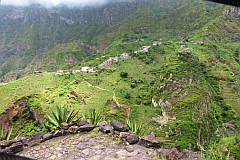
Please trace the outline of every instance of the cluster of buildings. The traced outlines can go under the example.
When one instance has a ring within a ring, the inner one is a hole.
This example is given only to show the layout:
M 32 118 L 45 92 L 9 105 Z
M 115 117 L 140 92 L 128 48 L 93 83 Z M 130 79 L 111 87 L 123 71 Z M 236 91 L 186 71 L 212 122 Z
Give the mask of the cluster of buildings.
M 152 47 L 150 46 L 142 46 L 141 49 L 137 50 L 139 51 L 134 51 L 135 54 L 142 53 L 148 53 L 150 48 Z M 162 39 L 160 39 L 158 40 L 153 42 L 152 46 L 160 46 L 162 43 Z
M 95 73 L 96 72 L 95 68 L 90 67 L 86 66 L 88 67 L 82 67 L 81 70 L 58 70 L 56 73 L 56 75 L 62 76 L 63 75 L 70 74 L 85 73 Z
M 142 47 L 141 48 L 141 49 L 137 51 L 134 51 L 135 54 L 140 53 L 148 53 L 148 52 L 151 47 L 152 46 L 144 46 Z
M 128 53 L 124 53 L 119 56 L 111 57 L 98 66 L 100 68 L 106 68 L 112 66 L 114 64 L 124 60 L 129 59 L 130 55 Z M 56 73 L 56 75 L 74 74 L 81 73 L 92 73 L 96 72 L 96 68 L 94 68 L 86 66 L 87 67 L 83 67 L 79 70 L 58 70 Z M 138 51 L 134 51 L 135 54 L 140 53 L 148 53 L 151 46 L 142 46 Z M 160 39 L 158 40 L 153 42 L 153 46 L 160 46 L 162 43 L 162 39 Z M 102 56 L 102 58 L 105 58 L 105 56 Z
M 127 53 L 122 53 L 124 54 L 119 55 L 121 56 L 111 57 L 107 60 L 101 64 L 100 63 L 99 68 L 104 68 L 109 67 L 115 63 L 122 61 L 123 61 L 129 58 L 129 54 Z

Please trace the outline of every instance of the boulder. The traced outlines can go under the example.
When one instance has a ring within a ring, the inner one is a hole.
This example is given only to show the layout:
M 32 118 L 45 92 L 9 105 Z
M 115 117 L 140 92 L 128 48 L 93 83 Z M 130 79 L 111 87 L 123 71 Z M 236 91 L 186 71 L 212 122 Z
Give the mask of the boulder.
M 190 151 L 185 149 L 186 150 L 184 150 L 178 155 L 177 159 L 180 160 L 200 160 L 200 158 L 197 153 L 193 152 L 194 151 Z
M 107 122 L 105 121 L 101 121 L 103 122 L 98 123 L 97 127 L 106 126 L 107 126 Z
M 20 152 L 23 151 L 23 144 L 20 142 L 18 142 L 11 145 L 12 146 L 5 148 L 4 150 L 0 150 L 2 151 L 0 152 L 7 153 L 15 154 Z
M 129 143 L 130 144 L 135 144 L 139 142 L 139 136 L 135 134 L 130 134 L 130 135 L 126 137 L 125 141 Z
M 74 125 L 74 126 L 69 127 L 68 131 L 72 134 L 76 134 L 78 132 L 79 128 L 79 127 Z
M 64 129 L 60 130 L 58 130 L 53 134 L 53 138 L 54 137 L 64 136 L 69 134 L 69 131 L 67 130 L 62 130 Z
M 91 131 L 96 127 L 93 125 L 87 124 L 79 127 L 79 131 L 83 132 L 87 132 Z
M 124 139 L 128 137 L 131 133 L 129 132 L 120 132 L 119 137 L 119 138 Z
M 52 139 L 54 137 L 53 134 L 49 133 L 45 134 L 44 133 L 42 141 L 40 142 L 42 142 Z
M 30 140 L 39 140 L 43 139 L 44 133 L 37 133 L 33 135 L 30 137 Z
M 2 140 L 4 141 L 0 141 L 0 149 L 2 149 L 10 146 L 17 141 L 12 140 L 6 141 L 8 140 Z
M 75 121 L 70 123 L 69 122 L 69 127 L 74 126 L 78 126 L 79 122 L 80 121 Z
M 30 136 L 32 137 L 26 138 L 26 139 L 22 141 L 24 145 L 29 146 L 34 146 L 38 144 L 42 141 L 44 134 L 45 133 L 37 133 L 37 134 Z
M 22 143 L 27 140 L 27 137 L 20 137 L 15 140 L 17 142 L 22 142 Z
M 27 146 L 32 147 L 37 145 L 41 143 L 42 141 L 42 139 L 37 139 L 39 140 L 33 140 L 27 143 Z
M 65 122 L 61 123 L 61 128 L 65 130 L 68 130 L 69 126 L 69 124 Z
M 141 137 L 140 144 L 141 145 L 148 148 L 160 148 L 160 142 L 157 141 L 155 137 L 155 135 L 151 134 L 147 136 L 146 136 L 142 138 Z
M 128 126 L 118 121 L 114 120 L 111 122 L 111 124 L 115 130 L 122 132 L 128 132 L 129 130 L 129 128 L 127 127 Z
M 79 127 L 89 124 L 88 122 L 84 120 L 80 120 L 78 124 Z
M 104 133 L 113 133 L 113 127 L 112 126 L 104 125 L 102 126 L 100 126 L 99 131 L 103 132 Z
M 55 137 L 59 137 L 63 135 L 62 131 L 58 130 L 52 135 Z

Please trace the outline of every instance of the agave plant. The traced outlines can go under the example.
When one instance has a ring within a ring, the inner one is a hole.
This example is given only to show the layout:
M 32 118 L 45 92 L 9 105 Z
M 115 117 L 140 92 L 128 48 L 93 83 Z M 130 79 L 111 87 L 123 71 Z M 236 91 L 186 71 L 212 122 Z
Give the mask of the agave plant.
M 62 107 L 58 106 L 54 109 L 56 110 L 51 111 L 50 114 L 47 115 L 48 121 L 51 124 L 58 128 L 60 128 L 62 123 L 64 122 L 69 123 L 73 122 L 76 118 L 78 113 L 78 111 L 75 111 L 73 108 L 69 113 L 65 107 Z
M 4 132 L 4 127 L 0 126 L 0 141 L 5 140 L 10 140 L 11 135 L 13 130 L 13 127 L 11 127 L 8 131 L 6 135 L 4 135 L 3 130 Z
M 126 122 L 126 123 L 128 126 L 130 130 L 138 135 L 139 135 L 143 134 L 142 125 L 137 123 L 136 121 L 132 119 L 128 119 Z
M 103 121 L 103 117 L 102 114 L 94 109 L 92 110 L 87 114 L 84 116 L 84 120 L 85 118 L 90 124 L 97 125 L 101 122 Z

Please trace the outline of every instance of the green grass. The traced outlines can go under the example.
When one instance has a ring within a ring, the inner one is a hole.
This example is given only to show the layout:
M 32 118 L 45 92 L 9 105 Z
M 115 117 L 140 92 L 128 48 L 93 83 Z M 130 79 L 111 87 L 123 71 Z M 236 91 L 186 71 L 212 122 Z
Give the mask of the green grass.
M 11 107 L 14 102 L 18 99 L 23 98 L 21 97 L 26 97 L 33 94 L 41 94 L 47 91 L 47 89 L 57 87 L 62 82 L 52 73 L 44 73 L 40 75 L 33 75 L 27 76 L 23 78 L 16 81 L 13 81 L 6 85 L 0 86 L 0 95 L 1 99 L 0 104 L 0 113 L 4 112 L 7 108 Z

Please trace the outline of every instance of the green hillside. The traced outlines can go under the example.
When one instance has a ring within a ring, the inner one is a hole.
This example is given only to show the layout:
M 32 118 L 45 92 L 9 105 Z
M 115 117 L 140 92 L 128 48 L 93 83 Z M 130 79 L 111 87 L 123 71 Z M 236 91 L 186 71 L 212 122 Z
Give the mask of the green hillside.
M 144 128 L 141 134 L 146 135 L 153 132 L 162 143 L 165 148 L 175 147 L 181 150 L 189 149 L 202 152 L 204 156 L 219 159 L 240 159 L 239 143 L 240 117 L 240 35 L 240 21 L 231 7 L 202 1 L 186 0 L 170 1 L 166 0 L 160 1 L 153 0 L 147 1 L 120 3 L 125 9 L 120 11 L 120 7 L 114 3 L 98 8 L 90 8 L 81 10 L 64 8 L 54 8 L 64 15 L 72 15 L 72 20 L 81 15 L 93 24 L 86 25 L 79 22 L 79 28 L 68 27 L 64 29 L 58 18 L 46 22 L 56 29 L 56 25 L 63 30 L 55 35 L 49 33 L 57 33 L 50 31 L 41 35 L 50 34 L 49 42 L 39 36 L 41 44 L 37 45 L 28 43 L 35 37 L 17 35 L 14 41 L 10 34 L 11 43 L 7 39 L 1 41 L 0 54 L 3 58 L 0 62 L 0 69 L 3 75 L 12 73 L 19 74 L 20 79 L 0 84 L 0 112 L 2 113 L 22 99 L 27 99 L 27 106 L 38 110 L 45 118 L 47 113 L 56 106 L 62 106 L 79 110 L 79 117 L 93 108 L 102 113 L 107 121 L 114 118 L 124 122 L 128 119 L 133 119 Z M 26 125 L 19 126 L 19 122 L 12 120 L 12 124 L 16 129 L 15 134 L 24 135 L 29 134 Z M 78 70 L 87 66 L 93 67 L 96 72 L 92 73 L 75 73 L 70 71 Z M 38 132 L 42 125 L 28 120 L 26 124 L 32 124 L 31 133 Z M 23 43 L 22 50 L 19 54 L 12 54 L 16 48 L 12 47 Z M 57 70 L 71 70 L 63 75 L 57 75 Z M 29 25 L 36 24 L 30 20 L 25 24 L 27 29 L 32 29 Z M 52 36 L 62 35 L 61 41 L 55 41 Z M 220 152 L 225 146 L 229 150 L 228 155 Z M 118 58 L 124 53 L 128 53 L 129 57 L 122 59 Z M 42 10 L 49 11 L 38 6 L 32 6 Z M 43 19 L 47 19 L 45 13 L 41 13 Z M 108 62 L 114 58 L 119 60 L 116 62 Z M 32 33 L 23 28 L 27 35 Z M 113 15 L 110 22 L 107 17 Z M 34 70 L 43 71 L 34 74 Z M 28 50 L 23 47 L 29 45 Z M 107 65 L 100 65 L 106 62 Z
M 171 40 L 184 38 L 193 31 L 201 27 L 209 21 L 220 15 L 223 7 L 214 5 L 210 5 L 200 1 L 184 0 L 176 1 L 174 4 L 170 1 L 146 1 L 110 3 L 101 7 L 92 8 L 70 9 L 66 7 L 54 8 L 46 9 L 37 5 L 25 8 L 17 8 L 9 6 L 0 8 L 2 22 L 0 28 L 0 32 L 2 36 L 0 40 L 0 68 L 1 70 L 0 77 L 7 76 L 2 80 L 7 81 L 12 78 L 11 72 L 15 73 L 15 78 L 33 69 L 38 70 L 52 71 L 54 69 L 67 69 L 70 65 L 55 63 L 49 64 L 58 60 L 59 55 L 65 62 L 70 59 L 80 61 L 84 59 L 84 55 L 92 55 L 99 51 L 103 50 L 114 42 L 121 39 L 135 41 L 139 39 L 153 40 L 160 37 Z M 59 44 L 62 51 L 58 50 L 52 50 L 52 48 L 59 48 Z M 75 49 L 71 49 L 73 45 Z M 75 63 L 70 66 L 71 68 Z

